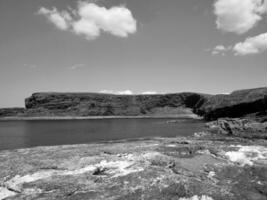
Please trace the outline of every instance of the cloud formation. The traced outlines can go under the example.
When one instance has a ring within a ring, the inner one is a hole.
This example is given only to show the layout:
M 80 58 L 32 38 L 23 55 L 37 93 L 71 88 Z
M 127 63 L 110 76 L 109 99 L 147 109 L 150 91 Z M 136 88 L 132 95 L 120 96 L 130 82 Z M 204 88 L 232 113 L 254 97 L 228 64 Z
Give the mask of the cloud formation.
M 124 95 L 133 95 L 134 93 L 130 90 L 119 91 L 107 90 L 102 90 L 99 92 L 105 94 L 109 94 Z
M 267 33 L 264 33 L 257 36 L 248 38 L 243 42 L 237 43 L 233 48 L 233 52 L 234 50 L 235 55 L 242 55 L 257 54 L 262 52 L 266 50 L 267 50 Z
M 214 12 L 217 17 L 216 23 L 218 29 L 228 32 L 234 32 L 232 33 L 242 34 L 248 31 L 254 27 L 264 16 L 267 12 L 267 0 L 216 0 L 214 6 Z M 232 46 L 226 47 L 222 45 L 218 45 L 211 51 L 213 55 L 225 55 L 225 53 L 229 51 L 233 52 L 237 56 L 242 56 L 252 54 L 257 54 L 263 52 L 267 50 L 267 33 L 263 33 L 253 37 L 248 37 L 245 41 L 237 43 Z
M 43 7 L 39 9 L 38 14 L 46 16 L 47 19 L 59 29 L 62 30 L 67 30 L 69 28 L 70 24 L 70 23 L 72 19 L 69 13 L 65 11 L 61 12 L 60 12 L 55 8 L 54 8 L 51 10 L 47 9 Z
M 212 52 L 212 55 L 216 55 L 220 54 L 221 55 L 225 55 L 225 53 L 232 47 L 226 47 L 223 45 L 218 45 L 215 47 L 214 48 L 211 52 Z
M 135 93 L 130 90 L 117 91 L 109 90 L 102 90 L 99 92 L 105 94 L 109 94 L 124 95 L 132 95 L 137 94 Z M 158 94 L 157 92 L 153 91 L 146 91 L 138 94 L 145 95 L 153 95 Z
M 267 33 L 264 33 L 259 35 L 245 39 L 245 41 L 241 42 L 238 43 L 233 46 L 226 47 L 222 45 L 219 45 L 215 47 L 212 51 L 212 54 L 215 55 L 224 55 L 228 52 L 230 51 L 234 53 L 235 56 L 241 56 L 257 54 L 261 53 L 267 50 Z
M 99 6 L 94 3 L 90 3 L 85 1 L 83 2 L 79 2 L 76 10 L 59 12 L 56 8 L 48 9 L 43 7 L 39 9 L 38 14 L 43 15 L 60 30 L 68 30 L 78 35 L 83 35 L 89 40 L 95 39 L 100 36 L 101 32 L 106 32 L 115 36 L 122 37 L 126 37 L 130 34 L 136 33 L 137 27 L 137 22 L 134 18 L 130 10 L 123 6 L 118 6 L 112 7 L 108 9 L 104 7 Z
M 233 32 L 239 34 L 245 33 L 246 32 L 251 29 L 262 19 L 262 15 L 267 12 L 267 1 L 261 0 L 216 0 L 215 4 L 214 5 L 214 12 L 217 17 L 216 23 L 218 29 L 228 32 Z
M 152 95 L 159 94 L 155 91 L 146 91 L 141 93 L 143 95 Z

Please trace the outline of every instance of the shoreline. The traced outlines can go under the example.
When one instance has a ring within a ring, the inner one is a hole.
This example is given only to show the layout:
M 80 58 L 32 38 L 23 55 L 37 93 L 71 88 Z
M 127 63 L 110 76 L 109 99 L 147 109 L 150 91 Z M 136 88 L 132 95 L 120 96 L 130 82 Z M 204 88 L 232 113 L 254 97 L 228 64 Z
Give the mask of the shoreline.
M 36 117 L 2 117 L 0 118 L 0 122 L 3 121 L 32 121 L 45 120 L 49 121 L 58 120 L 81 120 L 100 119 L 197 119 L 202 120 L 203 118 L 199 116 L 192 114 L 187 114 L 183 115 L 169 115 L 163 116 L 165 115 L 159 116 L 152 116 L 154 115 L 148 116 L 88 116 L 84 117 L 74 116 L 56 116 Z

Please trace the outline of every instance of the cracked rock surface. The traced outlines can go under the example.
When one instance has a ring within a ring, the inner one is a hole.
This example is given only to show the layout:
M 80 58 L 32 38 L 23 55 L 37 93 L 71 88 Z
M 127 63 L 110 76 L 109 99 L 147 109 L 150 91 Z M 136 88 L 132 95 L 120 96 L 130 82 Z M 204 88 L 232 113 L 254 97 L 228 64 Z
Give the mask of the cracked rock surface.
M 79 200 L 84 199 L 106 199 L 110 200 L 141 199 L 210 200 L 221 200 L 225 199 L 234 200 L 263 200 L 267 199 L 267 140 L 252 140 L 233 138 L 211 138 L 199 137 L 197 138 L 157 138 L 149 140 L 122 142 L 46 147 L 39 147 L 28 149 L 0 151 L 0 199 L 25 199 L 29 200 L 36 199 L 40 200 L 67 199 Z

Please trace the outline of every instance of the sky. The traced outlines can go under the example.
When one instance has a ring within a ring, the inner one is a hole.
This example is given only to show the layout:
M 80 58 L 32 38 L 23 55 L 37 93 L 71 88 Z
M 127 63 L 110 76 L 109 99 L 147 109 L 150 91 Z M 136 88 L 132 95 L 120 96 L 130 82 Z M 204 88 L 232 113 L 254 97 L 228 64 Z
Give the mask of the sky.
M 0 107 L 24 106 L 24 99 L 35 92 L 97 92 L 121 94 L 153 94 L 158 93 L 197 92 L 213 94 L 226 93 L 239 89 L 262 87 L 267 86 L 267 1 L 259 0 L 123 0 L 97 0 L 91 1 L 79 0 L 0 0 L 0 90 L 1 96 Z

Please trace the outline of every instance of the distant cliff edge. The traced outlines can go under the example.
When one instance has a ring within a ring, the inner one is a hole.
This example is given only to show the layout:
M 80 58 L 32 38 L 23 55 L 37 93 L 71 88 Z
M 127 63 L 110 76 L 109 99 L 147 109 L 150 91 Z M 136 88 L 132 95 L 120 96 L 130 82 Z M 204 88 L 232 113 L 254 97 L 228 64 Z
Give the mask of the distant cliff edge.
M 200 107 L 195 110 L 196 113 L 205 117 L 206 120 L 215 120 L 219 118 L 224 118 L 226 117 L 235 118 L 247 116 L 247 117 L 256 118 L 266 121 L 267 111 L 267 87 L 261 88 L 241 90 L 235 91 L 228 95 L 215 95 L 208 98 L 208 100 L 203 103 Z
M 197 107 L 201 106 L 208 99 L 209 95 L 205 95 L 194 93 L 164 94 L 166 95 L 115 95 L 109 94 L 87 93 L 36 93 L 25 100 L 26 109 L 33 114 L 39 113 L 43 115 L 67 116 L 145 116 L 173 116 L 194 114 L 193 110 Z
M 35 93 L 25 100 L 25 108 L 10 108 L 0 109 L 0 117 L 67 117 L 65 116 L 76 117 L 103 116 L 156 116 L 160 117 L 177 116 L 191 116 L 195 114 L 202 116 L 207 120 L 214 120 L 223 117 L 234 117 L 251 116 L 255 118 L 260 117 L 265 117 L 267 108 L 267 88 L 255 88 L 257 89 L 239 90 L 227 95 L 210 95 L 190 92 L 173 94 L 147 95 L 119 95 L 92 93 Z

